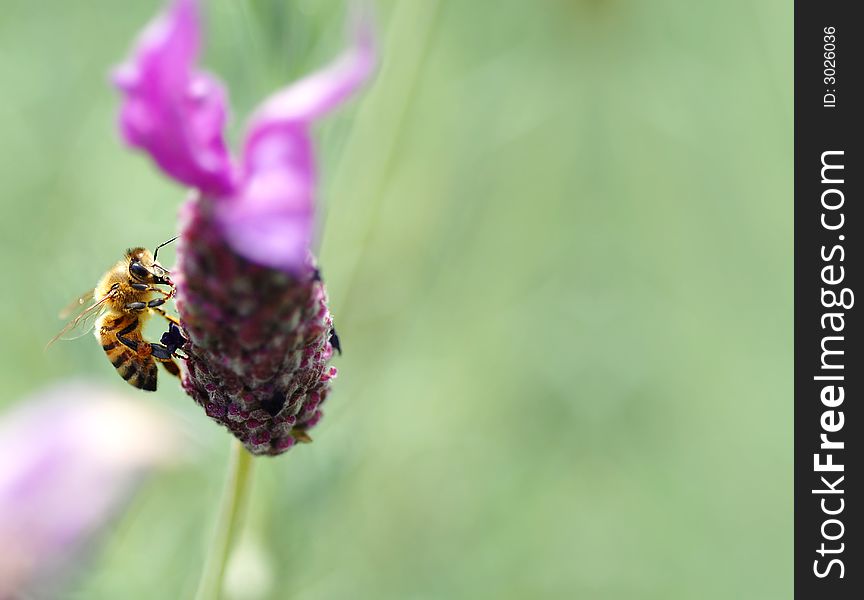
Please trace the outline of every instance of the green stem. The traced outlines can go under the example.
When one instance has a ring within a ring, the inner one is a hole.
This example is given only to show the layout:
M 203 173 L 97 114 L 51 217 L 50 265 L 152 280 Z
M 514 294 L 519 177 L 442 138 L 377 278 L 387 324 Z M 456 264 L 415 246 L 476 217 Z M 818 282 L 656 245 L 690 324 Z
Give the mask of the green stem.
M 195 596 L 196 600 L 218 600 L 221 595 L 222 584 L 230 552 L 239 531 L 245 509 L 252 469 L 252 455 L 246 451 L 239 441 L 233 440 L 227 475 L 213 541 L 208 550 L 203 570 Z

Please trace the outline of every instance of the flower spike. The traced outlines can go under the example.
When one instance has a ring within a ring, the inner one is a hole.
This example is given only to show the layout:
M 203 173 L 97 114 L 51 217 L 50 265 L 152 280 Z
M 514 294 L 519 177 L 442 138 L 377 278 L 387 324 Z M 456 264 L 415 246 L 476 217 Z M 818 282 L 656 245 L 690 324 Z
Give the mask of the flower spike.
M 297 442 L 312 441 L 308 431 L 317 424 L 337 370 L 328 364 L 333 354 L 333 325 L 324 285 L 310 249 L 314 227 L 317 177 L 315 155 L 310 131 L 313 123 L 347 99 L 370 77 L 376 62 L 369 20 L 356 20 L 350 48 L 329 65 L 267 98 L 250 119 L 242 154 L 234 165 L 221 137 L 226 115 L 226 95 L 216 79 L 195 69 L 199 43 L 199 20 L 196 0 L 174 0 L 169 9 L 144 32 L 131 59 L 115 73 L 115 82 L 124 94 L 120 130 L 130 145 L 146 150 L 167 175 L 196 189 L 181 211 L 181 235 L 177 249 L 176 300 L 182 328 L 167 334 L 170 347 L 181 347 L 187 357 L 182 386 L 209 416 L 226 427 L 254 454 L 279 455 Z

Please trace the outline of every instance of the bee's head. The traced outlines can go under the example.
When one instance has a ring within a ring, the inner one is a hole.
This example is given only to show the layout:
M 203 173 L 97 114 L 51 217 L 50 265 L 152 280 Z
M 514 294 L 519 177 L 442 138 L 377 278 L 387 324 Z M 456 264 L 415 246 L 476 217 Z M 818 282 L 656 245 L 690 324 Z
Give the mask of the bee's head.
M 127 251 L 127 256 L 129 263 L 128 268 L 130 277 L 138 282 L 150 284 L 158 284 L 173 285 L 169 277 L 169 272 L 159 264 L 149 250 L 142 248 L 132 248 Z

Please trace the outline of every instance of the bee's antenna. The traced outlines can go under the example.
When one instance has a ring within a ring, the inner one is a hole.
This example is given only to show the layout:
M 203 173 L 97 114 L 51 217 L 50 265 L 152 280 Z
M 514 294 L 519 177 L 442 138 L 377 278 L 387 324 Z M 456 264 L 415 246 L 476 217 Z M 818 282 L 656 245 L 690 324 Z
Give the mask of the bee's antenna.
M 175 236 L 175 237 L 157 246 L 154 251 L 153 257 L 155 262 L 158 255 L 158 250 L 163 247 L 173 242 L 179 238 L 181 236 Z

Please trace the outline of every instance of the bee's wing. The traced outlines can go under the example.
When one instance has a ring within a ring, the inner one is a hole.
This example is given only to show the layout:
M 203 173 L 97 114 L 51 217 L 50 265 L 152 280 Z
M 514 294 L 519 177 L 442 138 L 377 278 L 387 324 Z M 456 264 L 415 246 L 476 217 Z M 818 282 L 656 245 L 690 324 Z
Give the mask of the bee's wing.
M 96 319 L 104 310 L 106 306 L 106 301 L 115 295 L 115 291 L 111 290 L 104 296 L 87 306 L 86 301 L 87 297 L 92 298 L 92 291 L 81 296 L 61 312 L 61 316 L 69 316 L 77 310 L 77 314 L 46 345 L 46 349 L 60 339 L 76 339 L 85 335 L 91 331 Z
M 77 297 L 59 312 L 58 317 L 61 319 L 67 319 L 74 314 L 81 313 L 87 303 L 92 303 L 94 299 L 94 290 L 88 290 Z
M 93 305 L 84 311 L 67 324 L 59 339 L 66 340 L 74 340 L 88 334 L 93 330 L 96 319 L 104 312 L 105 304 L 98 306 Z

